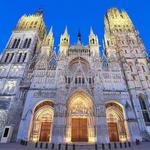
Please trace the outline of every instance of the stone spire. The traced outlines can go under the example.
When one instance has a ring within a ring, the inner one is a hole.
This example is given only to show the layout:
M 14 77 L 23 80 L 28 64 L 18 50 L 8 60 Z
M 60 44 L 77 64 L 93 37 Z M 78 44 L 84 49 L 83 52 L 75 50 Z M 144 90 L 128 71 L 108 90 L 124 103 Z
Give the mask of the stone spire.
M 78 37 L 77 44 L 80 45 L 81 45 L 81 34 L 79 30 L 78 33 Z
M 43 45 L 48 46 L 51 48 L 49 49 L 53 49 L 54 43 L 53 31 L 53 27 L 51 27 L 49 32 L 44 41 Z
M 53 32 L 53 28 L 51 26 L 49 33 L 48 32 L 47 37 L 46 35 L 43 41 L 42 48 L 41 52 L 42 50 L 42 54 L 47 53 L 45 54 L 51 56 L 53 52 L 54 42 Z
M 66 53 L 66 51 L 69 47 L 70 41 L 70 35 L 68 33 L 68 29 L 66 26 L 64 33 L 61 35 L 60 40 L 60 51 L 59 49 L 60 53 L 62 53 L 60 52 Z
M 94 32 L 92 28 L 92 26 L 90 30 L 89 40 L 89 44 L 91 51 L 93 51 L 94 56 L 96 53 L 98 56 L 99 52 L 99 43 L 98 36 L 94 34 Z

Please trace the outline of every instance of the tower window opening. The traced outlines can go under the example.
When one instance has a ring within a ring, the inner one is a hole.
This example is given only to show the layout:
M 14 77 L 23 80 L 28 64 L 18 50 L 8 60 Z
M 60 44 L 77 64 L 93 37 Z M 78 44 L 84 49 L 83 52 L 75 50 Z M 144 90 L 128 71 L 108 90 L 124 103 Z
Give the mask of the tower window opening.
M 25 41 L 23 47 L 23 48 L 27 48 L 26 47 L 28 40 L 29 39 L 25 39 Z
M 133 71 L 133 69 L 131 65 L 130 64 L 130 69 L 132 73 Z
M 144 97 L 140 95 L 139 98 L 139 100 L 142 112 L 144 120 L 146 124 L 146 125 L 150 125 L 150 119 L 147 108 L 146 104 L 145 99 Z
M 17 39 L 15 39 L 13 45 L 12 44 L 12 49 L 15 48 L 16 42 L 17 44 Z
M 20 62 L 22 54 L 23 53 L 20 53 L 18 58 L 17 62 Z
M 11 62 L 14 56 L 14 52 L 13 54 L 12 52 L 11 57 L 9 61 L 10 62 Z
M 4 62 L 8 62 L 7 61 L 9 57 L 9 52 L 8 54 L 7 52 L 6 57 Z
M 67 77 L 65 75 L 65 83 L 67 83 Z
M 107 41 L 107 45 L 109 46 L 109 41 Z
M 27 54 L 28 53 L 25 53 L 23 58 L 23 62 L 25 62 Z
M 79 76 L 79 84 L 81 84 L 81 78 Z
M 29 38 L 28 43 L 26 48 L 29 48 L 31 43 L 31 38 L 30 40 Z
M 14 48 L 18 48 L 20 43 L 20 39 L 18 39 L 16 44 Z
M 34 22 L 32 20 L 31 25 L 32 26 Z
M 75 84 L 77 84 L 77 78 L 75 78 Z
M 35 24 L 36 25 L 39 23 L 36 21 Z
M 85 82 L 84 78 L 82 78 L 82 84 L 86 83 Z
M 93 83 L 92 82 L 90 77 L 89 80 L 89 84 Z
M 145 72 L 145 67 L 143 65 L 142 68 L 143 72 Z

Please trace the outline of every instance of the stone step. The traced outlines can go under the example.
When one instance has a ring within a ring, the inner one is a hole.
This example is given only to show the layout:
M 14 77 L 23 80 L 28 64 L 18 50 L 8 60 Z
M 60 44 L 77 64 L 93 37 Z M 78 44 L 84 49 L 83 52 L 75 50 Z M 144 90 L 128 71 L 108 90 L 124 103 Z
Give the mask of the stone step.
M 94 144 L 90 145 L 90 144 L 77 145 L 77 144 L 73 146 L 74 145 L 69 144 L 67 145 L 67 149 L 66 148 L 66 144 L 61 144 L 61 145 L 60 149 L 58 144 L 51 145 L 53 144 L 39 143 L 38 144 L 32 143 L 28 143 L 27 147 L 29 148 L 27 149 L 37 149 L 35 150 L 41 149 L 39 150 L 43 149 L 54 150 L 60 150 L 58 149 L 62 150 L 96 150 L 96 146 L 97 148 L 97 150 L 102 150 L 104 145 L 104 149 L 119 149 L 120 147 L 120 143 L 115 143 L 117 144 L 112 143 L 108 144 L 97 144 L 97 146 Z M 121 149 L 127 148 L 126 149 L 130 147 L 128 143 L 124 144 L 123 142 Z M 131 147 L 135 146 L 135 143 L 131 143 Z M 75 149 L 74 148 L 75 146 Z

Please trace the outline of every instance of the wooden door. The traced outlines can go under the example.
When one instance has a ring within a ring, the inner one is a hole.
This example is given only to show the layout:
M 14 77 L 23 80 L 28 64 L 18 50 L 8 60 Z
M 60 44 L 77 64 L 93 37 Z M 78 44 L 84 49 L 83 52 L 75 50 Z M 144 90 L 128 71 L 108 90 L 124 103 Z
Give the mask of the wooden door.
M 72 118 L 72 142 L 88 142 L 88 133 L 87 122 L 87 118 Z
M 113 123 L 115 122 L 111 123 L 112 122 L 109 123 L 108 124 L 108 128 L 110 141 L 113 142 L 119 141 L 118 131 L 117 128 L 117 123 Z
M 50 135 L 51 127 L 51 122 L 42 122 L 40 136 L 40 141 L 45 142 L 49 142 Z

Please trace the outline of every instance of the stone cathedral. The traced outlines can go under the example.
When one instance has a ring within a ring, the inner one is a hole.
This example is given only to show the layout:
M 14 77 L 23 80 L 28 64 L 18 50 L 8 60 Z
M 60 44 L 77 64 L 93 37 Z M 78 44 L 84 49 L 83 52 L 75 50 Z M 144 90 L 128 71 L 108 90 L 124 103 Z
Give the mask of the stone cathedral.
M 81 33 L 79 32 L 77 38 L 77 43 L 71 46 L 70 37 L 67 27 L 61 36 L 59 45 L 58 54 L 55 52 L 53 32 L 52 27 L 47 34 L 42 11 L 38 11 L 31 15 L 25 15 L 21 17 L 13 31 L 1 57 L 0 64 L 0 138 L 6 137 L 11 130 L 10 141 L 17 141 L 22 140 L 35 142 L 39 141 L 53 143 L 72 143 L 76 142 L 97 143 L 119 142 L 141 140 L 146 140 L 150 139 L 150 63 L 148 55 L 138 31 L 131 20 L 126 11 L 115 8 L 111 8 L 107 12 L 104 18 L 104 39 L 102 44 L 104 49 L 101 55 L 99 51 L 100 46 L 98 38 L 91 27 L 89 35 L 89 41 L 87 45 L 82 45 Z

